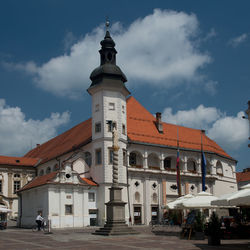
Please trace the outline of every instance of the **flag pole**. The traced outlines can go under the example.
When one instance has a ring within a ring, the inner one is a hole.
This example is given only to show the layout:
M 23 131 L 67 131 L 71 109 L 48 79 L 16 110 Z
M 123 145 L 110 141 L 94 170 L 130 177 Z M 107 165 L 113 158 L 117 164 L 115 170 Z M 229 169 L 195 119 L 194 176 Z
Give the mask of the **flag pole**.
M 206 161 L 205 156 L 203 151 L 203 147 L 202 136 L 205 131 L 203 130 L 201 130 L 201 163 L 202 179 L 202 191 L 206 192 L 204 191 L 206 191 L 205 188 L 205 184 L 206 168 Z
M 177 160 L 176 165 L 177 177 L 176 175 L 177 181 L 178 195 L 180 198 L 182 194 L 181 193 L 181 185 L 180 170 L 180 166 L 179 151 L 179 129 L 177 126 Z

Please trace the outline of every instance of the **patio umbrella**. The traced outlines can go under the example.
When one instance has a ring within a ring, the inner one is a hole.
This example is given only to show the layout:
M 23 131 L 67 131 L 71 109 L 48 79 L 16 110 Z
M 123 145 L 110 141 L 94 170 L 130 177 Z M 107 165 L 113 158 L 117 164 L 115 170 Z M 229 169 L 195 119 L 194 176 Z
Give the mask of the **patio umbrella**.
M 174 201 L 167 204 L 166 207 L 166 208 L 171 209 L 177 209 L 177 205 L 182 203 L 182 202 L 186 200 L 195 197 L 191 194 L 186 194 L 188 195 L 182 196 L 178 198 Z
M 233 197 L 231 197 L 229 201 L 230 205 L 241 206 L 250 206 L 250 184 L 248 184 L 244 186 L 239 191 L 235 193 Z
M 13 211 L 11 210 L 6 207 L 0 206 L 0 213 L 7 213 Z
M 250 206 L 250 184 L 247 184 L 241 188 L 241 190 L 231 193 L 220 196 L 219 198 L 211 202 L 212 205 L 216 205 L 221 207 L 232 206 Z
M 218 198 L 209 193 L 204 191 L 199 193 L 194 197 L 189 199 L 182 202 L 181 204 L 177 205 L 177 207 L 188 208 L 198 208 L 196 209 L 203 208 L 209 208 L 213 207 L 210 202 Z

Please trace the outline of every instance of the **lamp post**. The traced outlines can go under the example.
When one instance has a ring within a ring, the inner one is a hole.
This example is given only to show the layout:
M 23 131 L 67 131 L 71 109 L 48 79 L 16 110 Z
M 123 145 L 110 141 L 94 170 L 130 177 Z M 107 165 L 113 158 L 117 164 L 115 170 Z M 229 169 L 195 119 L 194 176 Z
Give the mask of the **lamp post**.
M 248 119 L 249 121 L 249 132 L 250 130 L 250 99 L 248 102 L 248 109 L 244 112 L 247 114 L 247 118 L 246 116 L 241 117 L 244 119 Z M 248 138 L 250 141 L 250 132 L 249 134 L 249 138 Z M 248 144 L 248 147 L 250 147 L 250 144 Z

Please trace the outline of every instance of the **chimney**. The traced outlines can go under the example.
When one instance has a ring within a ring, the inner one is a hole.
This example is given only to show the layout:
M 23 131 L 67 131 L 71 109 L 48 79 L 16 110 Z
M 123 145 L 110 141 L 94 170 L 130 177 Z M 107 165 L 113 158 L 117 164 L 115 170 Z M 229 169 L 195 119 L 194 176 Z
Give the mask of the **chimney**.
M 36 147 L 39 147 L 40 145 L 41 144 L 36 144 Z
M 163 133 L 163 127 L 161 119 L 161 114 L 162 113 L 158 112 L 156 114 L 156 126 L 159 132 L 159 133 Z

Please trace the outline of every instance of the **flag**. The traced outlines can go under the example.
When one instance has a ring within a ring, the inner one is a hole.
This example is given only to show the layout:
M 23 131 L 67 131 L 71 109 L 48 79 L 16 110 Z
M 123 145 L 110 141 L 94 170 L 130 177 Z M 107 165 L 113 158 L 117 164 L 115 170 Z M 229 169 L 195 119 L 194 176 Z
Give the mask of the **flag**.
M 181 196 L 181 190 L 180 175 L 180 166 L 179 162 L 180 164 L 179 153 L 179 146 L 177 149 L 177 154 L 176 167 L 177 177 L 176 175 L 177 181 L 178 195 Z
M 202 191 L 205 191 L 205 184 L 206 170 L 206 160 L 203 150 L 201 153 L 201 157 L 202 163 L 201 161 L 202 173 Z

